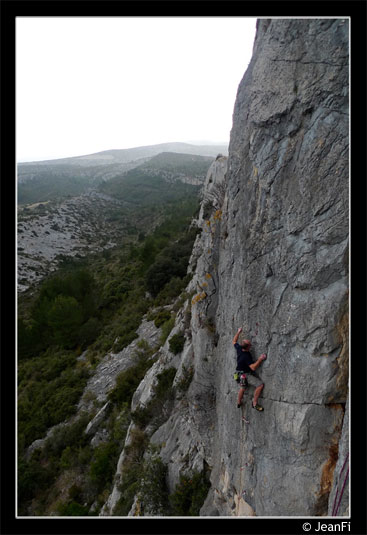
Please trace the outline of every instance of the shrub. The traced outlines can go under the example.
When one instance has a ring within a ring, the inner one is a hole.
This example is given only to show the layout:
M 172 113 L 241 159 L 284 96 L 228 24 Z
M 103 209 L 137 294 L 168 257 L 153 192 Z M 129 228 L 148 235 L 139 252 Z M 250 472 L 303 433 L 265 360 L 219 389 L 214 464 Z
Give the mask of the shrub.
M 145 428 L 150 422 L 153 415 L 152 412 L 149 407 L 137 407 L 131 414 L 131 418 L 134 423 L 135 424 L 141 428 Z
M 116 469 L 116 465 L 119 452 L 118 444 L 111 442 L 98 445 L 94 451 L 94 458 L 90 466 L 89 473 L 92 481 L 96 483 L 99 491 L 103 490 L 107 484 L 111 482 Z
M 18 359 L 21 360 L 33 357 L 37 355 L 42 349 L 42 345 L 41 334 L 40 330 L 38 326 L 35 322 L 26 323 L 23 318 L 19 317 L 18 320 Z
M 166 399 L 170 396 L 172 389 L 172 384 L 177 371 L 175 367 L 171 367 L 164 370 L 157 375 L 157 382 L 153 389 L 156 398 L 160 400 Z
M 175 302 L 173 306 L 173 310 L 176 312 L 183 307 L 185 303 L 188 299 L 190 296 L 185 292 L 181 292 L 178 299 Z M 193 275 L 189 274 L 184 278 L 185 282 L 187 281 L 186 287 L 189 282 Z M 189 307 L 191 311 L 191 307 L 189 305 Z M 191 302 L 191 298 L 190 297 L 190 302 Z
M 210 486 L 209 479 L 205 471 L 199 472 L 195 471 L 192 475 L 181 475 L 179 483 L 175 486 L 175 491 L 169 496 L 169 500 L 171 508 L 171 514 L 174 516 L 199 516 L 200 510 L 207 496 Z
M 153 424 L 156 429 L 166 420 L 167 416 L 164 411 L 164 406 L 166 402 L 173 399 L 173 393 L 172 384 L 177 370 L 173 367 L 165 369 L 162 373 L 157 375 L 157 382 L 153 388 L 154 395 L 146 407 L 138 407 L 131 415 L 133 422 L 143 428 L 149 424 Z
M 140 502 L 143 515 L 169 515 L 169 502 L 168 498 L 169 494 L 166 481 L 167 467 L 158 455 L 151 455 L 145 460 L 144 464 L 143 475 L 140 482 L 139 489 Z
M 192 366 L 188 369 L 184 366 L 183 365 L 183 370 L 182 379 L 178 382 L 177 386 L 177 390 L 182 393 L 186 392 L 188 389 L 192 381 L 194 373 L 194 370 Z
M 120 406 L 124 403 L 130 404 L 134 393 L 136 389 L 148 370 L 154 362 L 154 359 L 144 357 L 145 353 L 138 355 L 138 363 L 120 373 L 117 378 L 115 388 L 109 393 L 108 397 L 112 402 L 118 406 Z
M 83 506 L 75 501 L 70 501 L 72 502 L 60 504 L 58 507 L 58 514 L 61 516 L 89 516 L 89 508 L 84 506 Z
M 125 447 L 125 451 L 127 455 L 127 460 L 128 464 L 131 463 L 139 464 L 143 457 L 145 451 L 147 447 L 149 440 L 145 433 L 139 428 L 134 428 L 131 432 L 131 440 L 128 446 Z
M 164 309 L 160 309 L 156 316 L 155 315 L 154 322 L 155 326 L 158 328 L 160 327 L 171 318 L 171 314 L 169 310 Z
M 208 200 L 204 202 L 203 207 L 203 219 L 208 220 L 211 216 L 212 213 L 214 209 L 213 201 Z
M 127 431 L 131 421 L 130 416 L 130 411 L 128 403 L 124 402 L 119 408 L 115 406 L 112 408 L 110 417 L 108 423 L 108 429 L 111 439 L 115 441 L 122 447 L 125 441 Z
M 156 304 L 162 305 L 166 305 L 171 303 L 177 298 L 187 285 L 190 277 L 186 276 L 182 278 L 174 277 L 170 279 L 159 293 L 155 301 Z
M 142 470 L 142 466 L 138 465 L 130 465 L 125 468 L 121 477 L 120 483 L 118 487 L 121 495 L 112 513 L 117 516 L 127 516 L 132 506 L 136 493 L 137 493 Z
M 136 332 L 135 331 L 131 331 L 129 332 L 123 332 L 123 334 L 119 336 L 117 340 L 113 345 L 112 349 L 114 353 L 117 353 L 121 351 L 126 347 L 132 343 L 138 336 Z
M 69 499 L 73 500 L 77 502 L 80 502 L 82 498 L 82 490 L 78 485 L 74 484 L 70 487 L 69 492 Z
M 169 345 L 170 351 L 176 355 L 177 354 L 181 352 L 182 352 L 185 342 L 185 338 L 184 334 L 181 332 L 172 336 L 169 341 Z
M 172 276 L 176 275 L 175 265 L 170 259 L 162 258 L 158 258 L 151 266 L 148 270 L 146 276 L 146 283 L 148 291 L 155 297 L 157 296 L 160 291 L 166 284 Z
M 67 469 L 71 467 L 75 458 L 72 449 L 68 445 L 63 451 L 61 455 L 60 461 L 60 465 L 62 469 Z
M 59 352 L 54 354 L 50 351 L 41 358 L 24 361 L 24 367 L 20 373 L 22 377 L 22 383 L 19 387 L 18 408 L 18 428 L 20 433 L 24 435 L 24 446 L 26 447 L 35 440 L 42 437 L 49 428 L 63 421 L 74 413 L 77 409 L 76 405 L 83 391 L 88 379 L 88 371 L 84 368 L 72 369 L 76 359 L 75 354 Z
M 56 476 L 56 471 L 52 465 L 45 467 L 40 464 L 39 460 L 33 457 L 28 461 L 21 459 L 19 460 L 18 467 L 18 503 L 20 510 L 24 507 L 27 501 L 31 500 L 35 494 L 48 489 L 52 484 Z
M 100 323 L 98 319 L 94 317 L 88 319 L 88 321 L 82 325 L 79 331 L 78 340 L 84 350 L 86 348 L 95 341 L 99 334 L 101 327 Z
M 161 328 L 161 333 L 160 342 L 162 346 L 166 341 L 175 324 L 175 316 L 173 316 L 163 324 Z
M 120 373 L 117 378 L 115 387 L 109 394 L 109 398 L 114 404 L 120 405 L 125 402 L 130 403 L 133 395 L 143 375 L 136 365 Z
M 53 330 L 55 342 L 61 345 L 72 345 L 75 337 L 81 325 L 83 317 L 82 310 L 78 302 L 74 297 L 59 295 L 55 299 L 51 307 L 48 312 L 48 324 Z
M 121 494 L 119 501 L 117 503 L 113 513 L 118 516 L 127 516 L 133 504 L 134 498 L 138 491 L 139 487 L 139 483 L 143 474 L 143 459 L 144 453 L 148 444 L 148 437 L 139 429 L 133 429 L 131 433 L 131 441 L 129 446 L 125 447 L 126 456 L 127 455 L 120 482 L 118 487 Z

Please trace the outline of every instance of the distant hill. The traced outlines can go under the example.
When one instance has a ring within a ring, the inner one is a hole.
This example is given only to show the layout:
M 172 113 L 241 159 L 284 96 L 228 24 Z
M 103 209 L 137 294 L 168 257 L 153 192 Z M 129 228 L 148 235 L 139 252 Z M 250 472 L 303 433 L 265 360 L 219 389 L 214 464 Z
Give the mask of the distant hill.
M 143 163 L 137 168 L 142 169 L 151 169 L 168 170 L 174 173 L 197 174 L 206 174 L 208 167 L 213 160 L 213 156 L 206 156 L 189 154 L 170 152 L 162 152 Z
M 178 154 L 170 152 L 165 152 L 153 157 L 148 161 L 123 174 L 101 184 L 98 189 L 103 193 L 125 202 L 140 205 L 160 204 L 183 198 L 192 191 L 192 187 L 200 188 L 204 182 L 208 168 L 213 161 L 213 157 L 209 157 L 185 154 Z
M 18 163 L 18 203 L 22 205 L 41 202 L 83 194 L 91 188 L 96 188 L 103 183 L 110 180 L 124 175 L 131 170 L 143 164 L 153 166 L 157 169 L 168 165 L 171 171 L 176 167 L 185 167 L 180 170 L 188 175 L 188 166 L 196 166 L 196 174 L 198 170 L 199 160 L 179 159 L 179 154 L 210 158 L 215 158 L 218 153 L 227 154 L 228 147 L 224 145 L 193 145 L 185 143 L 167 143 L 157 145 L 138 147 L 127 149 L 104 151 L 99 153 L 83 156 L 38 162 Z M 176 154 L 171 162 L 167 156 L 155 161 L 151 159 L 161 154 Z M 211 160 L 207 160 L 208 166 L 202 159 L 202 169 L 208 168 Z
M 218 153 L 228 154 L 228 145 L 223 144 L 219 145 L 196 145 L 187 143 L 175 142 L 167 143 L 122 149 L 109 150 L 82 156 L 65 158 L 53 160 L 48 160 L 37 162 L 29 162 L 18 164 L 18 169 L 25 169 L 25 166 L 63 165 L 69 165 L 85 167 L 91 166 L 132 162 L 144 158 L 150 158 L 162 152 L 172 152 L 184 154 L 190 154 L 216 157 Z
M 82 156 L 73 159 L 75 164 L 84 165 L 92 165 L 99 161 L 114 163 L 125 163 L 137 160 L 143 158 L 149 158 L 161 153 L 168 152 L 216 157 L 218 153 L 228 154 L 228 145 L 198 145 L 176 142 L 174 143 L 167 143 L 155 145 L 138 147 L 127 149 L 105 151 L 90 155 Z

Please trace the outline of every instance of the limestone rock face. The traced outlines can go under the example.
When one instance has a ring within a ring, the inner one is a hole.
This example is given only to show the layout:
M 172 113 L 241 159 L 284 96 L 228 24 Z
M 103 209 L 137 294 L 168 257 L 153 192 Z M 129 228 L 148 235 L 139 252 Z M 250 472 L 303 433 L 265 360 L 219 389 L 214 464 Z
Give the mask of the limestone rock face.
M 208 174 L 199 223 L 203 230 L 195 245 L 192 261 L 196 262 L 193 282 L 197 292 L 193 298 L 191 328 L 195 373 L 188 395 L 201 394 L 201 404 L 195 422 L 205 415 L 207 426 L 200 436 L 205 458 L 211 468 L 211 490 L 201 511 L 202 515 L 302 516 L 327 514 L 330 492 L 335 493 L 335 464 L 344 462 L 347 441 L 342 430 L 348 390 L 348 128 L 348 21 L 334 20 L 259 20 L 252 61 L 239 87 L 234 110 L 228 161 L 214 162 Z M 236 366 L 232 338 L 241 325 L 245 337 L 251 338 L 253 357 L 265 351 L 269 357 L 258 371 L 266 384 L 260 401 L 265 410 L 259 413 L 251 409 L 252 389 L 245 395 L 244 407 L 236 407 L 237 385 L 231 376 Z M 219 163 L 225 164 L 221 180 L 214 180 Z M 347 514 L 347 487 L 339 514 Z M 208 418 L 208 392 L 216 398 Z M 199 377 L 207 377 L 205 395 Z M 344 458 L 340 459 L 339 443 L 343 445 Z M 171 438 L 178 431 L 171 425 Z M 212 202 L 217 182 L 217 198 Z
M 137 330 L 138 337 L 126 347 L 118 353 L 108 353 L 102 360 L 97 367 L 94 374 L 89 380 L 84 391 L 83 396 L 80 400 L 78 406 L 78 410 L 91 410 L 94 400 L 100 403 L 106 403 L 108 393 L 114 388 L 118 375 L 130 367 L 134 364 L 134 352 L 138 349 L 138 344 L 141 340 L 145 340 L 152 348 L 156 345 L 158 341 L 161 330 L 155 327 L 154 322 L 143 319 L 142 323 Z
M 309 515 L 326 514 L 343 422 L 348 385 L 348 348 L 346 323 L 348 312 L 348 21 L 334 20 L 259 20 L 252 61 L 238 89 L 233 117 L 222 219 L 226 237 L 219 238 L 217 304 L 215 315 L 218 344 L 214 357 L 218 416 L 212 477 L 214 487 L 223 480 L 223 472 L 229 478 L 224 495 L 226 501 L 233 499 L 237 511 L 241 501 L 247 502 L 258 516 Z M 249 424 L 243 422 L 237 413 L 235 394 L 225 394 L 232 389 L 230 371 L 236 365 L 231 340 L 240 325 L 253 344 L 252 352 L 254 357 L 265 351 L 269 356 L 259 371 L 265 383 L 261 401 L 265 413 L 257 413 L 250 408 L 251 389 L 243 413 Z M 224 509 L 217 504 L 219 514 Z
M 235 104 L 228 158 L 219 156 L 208 171 L 198 222 L 201 232 L 194 245 L 189 270 L 194 275 L 187 289 L 190 298 L 177 317 L 174 332 L 184 331 L 186 341 L 182 353 L 175 357 L 165 348 L 134 396 L 134 409 L 148 400 L 155 377 L 164 367 L 173 366 L 177 369 L 174 385 L 179 385 L 190 374 L 190 382 L 182 395 L 176 395 L 174 407 L 167 421 L 149 437 L 151 442 L 160 446 L 160 456 L 168 468 L 168 488 L 172 491 L 181 473 L 210 468 L 211 487 L 199 515 L 204 516 L 341 516 L 349 514 L 348 356 L 348 158 L 349 154 L 348 61 L 348 21 L 341 19 L 264 20 L 259 20 L 252 60 L 239 86 Z M 243 328 L 243 337 L 251 340 L 254 360 L 265 351 L 269 358 L 257 369 L 265 384 L 259 403 L 265 408 L 261 414 L 251 408 L 253 388 L 247 388 L 241 408 L 237 408 L 238 385 L 233 378 L 237 357 L 231 342 L 239 326 Z M 113 514 L 112 496 L 102 514 Z M 123 471 L 123 452 L 117 472 Z

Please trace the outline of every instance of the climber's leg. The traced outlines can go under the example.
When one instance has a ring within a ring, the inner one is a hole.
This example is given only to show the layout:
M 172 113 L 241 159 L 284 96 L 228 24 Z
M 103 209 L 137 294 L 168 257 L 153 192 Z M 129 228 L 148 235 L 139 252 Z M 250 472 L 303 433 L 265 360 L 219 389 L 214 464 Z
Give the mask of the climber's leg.
M 263 381 L 257 372 L 253 372 L 247 376 L 248 384 L 254 387 L 255 387 L 254 395 L 252 403 L 252 406 L 255 407 L 257 406 L 257 402 L 260 395 L 264 387 L 264 383 Z M 258 411 L 259 410 L 263 410 L 259 407 Z
M 254 394 L 253 403 L 254 408 L 257 404 L 258 399 L 264 387 L 264 384 L 262 384 L 256 388 Z
M 246 389 L 241 387 L 239 390 L 238 394 L 237 403 L 237 407 L 240 408 L 242 400 L 245 390 Z

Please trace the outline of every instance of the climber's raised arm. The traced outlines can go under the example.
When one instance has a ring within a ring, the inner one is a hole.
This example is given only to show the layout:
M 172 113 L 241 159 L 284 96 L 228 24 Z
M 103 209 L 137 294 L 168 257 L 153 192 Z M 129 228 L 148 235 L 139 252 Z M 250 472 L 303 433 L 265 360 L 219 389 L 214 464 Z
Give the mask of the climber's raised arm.
M 237 332 L 233 339 L 233 345 L 237 343 L 239 336 L 242 331 L 242 328 L 240 327 Z

